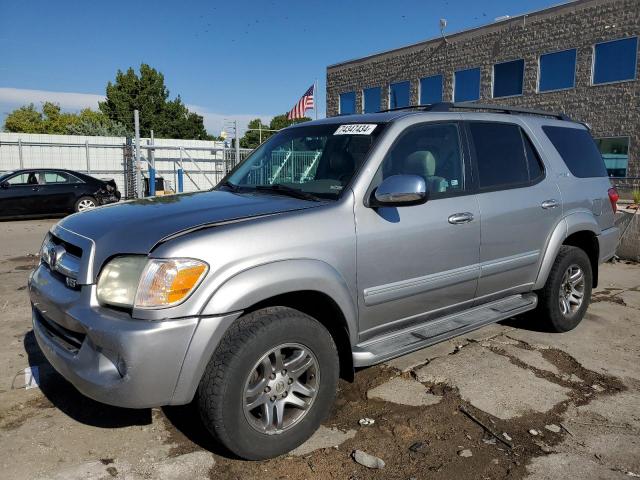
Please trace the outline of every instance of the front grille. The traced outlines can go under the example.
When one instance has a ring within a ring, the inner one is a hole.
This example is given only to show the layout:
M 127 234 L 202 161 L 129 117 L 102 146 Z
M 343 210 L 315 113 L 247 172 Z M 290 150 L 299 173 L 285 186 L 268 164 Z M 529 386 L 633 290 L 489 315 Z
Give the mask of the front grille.
M 62 245 L 68 253 L 76 257 L 81 258 L 83 253 L 82 248 L 79 247 L 61 239 L 54 235 L 50 233 L 50 240 L 53 244 L 58 245 Z
M 49 338 L 54 341 L 63 348 L 74 355 L 76 355 L 81 347 L 86 335 L 81 333 L 70 330 L 48 319 L 36 309 L 34 309 L 36 320 L 43 329 Z

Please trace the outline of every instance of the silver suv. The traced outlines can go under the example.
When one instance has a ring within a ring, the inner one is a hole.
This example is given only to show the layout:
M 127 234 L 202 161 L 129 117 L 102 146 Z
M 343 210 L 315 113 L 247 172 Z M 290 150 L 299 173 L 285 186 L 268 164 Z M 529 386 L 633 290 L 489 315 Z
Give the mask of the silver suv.
M 304 442 L 328 415 L 334 399 L 338 377 L 351 378 L 356 367 L 369 366 L 536 308 L 536 320 L 558 333 L 572 329 L 582 320 L 598 278 L 598 264 L 613 257 L 619 233 L 614 224 L 617 194 L 610 186 L 602 159 L 585 125 L 548 113 L 477 105 L 441 104 L 380 113 L 331 118 L 292 126 L 268 139 L 211 191 L 145 199 L 71 215 L 52 227 L 43 243 L 40 264 L 29 279 L 35 337 L 52 366 L 85 395 L 108 404 L 136 408 L 197 402 L 204 424 L 217 439 L 235 454 L 248 459 L 264 459 L 284 453 Z

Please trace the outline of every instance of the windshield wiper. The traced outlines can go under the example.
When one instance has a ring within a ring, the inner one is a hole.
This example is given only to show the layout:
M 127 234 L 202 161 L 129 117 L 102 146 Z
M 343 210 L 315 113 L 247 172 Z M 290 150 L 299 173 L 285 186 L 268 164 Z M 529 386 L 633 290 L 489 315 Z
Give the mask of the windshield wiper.
M 321 199 L 310 193 L 304 191 L 300 189 L 293 188 L 282 184 L 274 184 L 272 185 L 256 185 L 254 188 L 257 190 L 266 191 L 270 191 L 281 194 L 286 195 L 297 198 L 314 201 L 321 201 Z
M 229 189 L 230 191 L 234 192 L 238 192 L 241 188 L 240 186 L 231 182 L 227 180 L 218 185 L 221 187 L 225 187 Z

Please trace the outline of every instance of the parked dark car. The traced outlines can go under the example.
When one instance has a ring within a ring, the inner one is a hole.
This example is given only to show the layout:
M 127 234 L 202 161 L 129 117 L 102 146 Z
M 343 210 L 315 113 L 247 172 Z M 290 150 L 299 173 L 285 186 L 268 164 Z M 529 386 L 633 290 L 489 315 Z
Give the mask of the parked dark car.
M 29 217 L 56 215 L 82 211 L 94 208 L 98 206 L 119 201 L 121 197 L 114 180 L 101 180 L 85 174 L 69 170 L 55 169 L 24 169 L 0 174 L 0 218 Z

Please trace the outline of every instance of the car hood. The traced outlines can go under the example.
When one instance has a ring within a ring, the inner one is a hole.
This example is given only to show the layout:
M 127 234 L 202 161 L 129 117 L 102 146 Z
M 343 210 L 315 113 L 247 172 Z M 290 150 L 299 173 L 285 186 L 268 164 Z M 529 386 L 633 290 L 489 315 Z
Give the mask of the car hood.
M 183 232 L 215 225 L 224 222 L 241 220 L 320 206 L 325 202 L 314 202 L 277 195 L 257 193 L 253 194 L 245 193 L 241 194 L 223 191 L 208 191 L 174 195 L 154 197 L 110 205 L 72 215 L 60 221 L 58 226 L 92 240 L 95 246 L 94 253 L 94 271 L 98 272 L 104 261 L 115 255 L 131 253 L 136 254 L 148 254 L 157 243 L 170 236 L 178 235 Z

